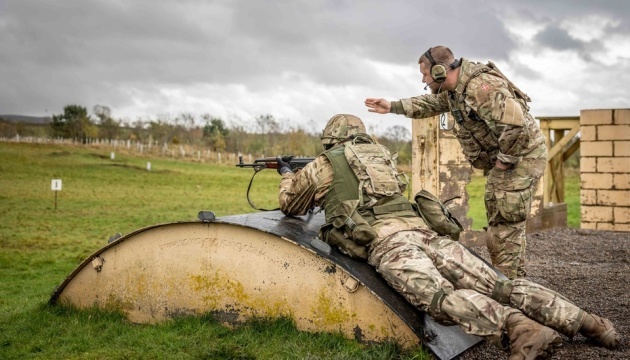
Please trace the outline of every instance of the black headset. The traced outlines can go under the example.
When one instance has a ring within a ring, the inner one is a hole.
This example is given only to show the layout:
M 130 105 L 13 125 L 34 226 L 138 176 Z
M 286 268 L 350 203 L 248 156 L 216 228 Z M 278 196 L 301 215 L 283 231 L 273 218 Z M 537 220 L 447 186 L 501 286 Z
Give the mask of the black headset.
M 423 54 L 429 60 L 431 64 L 430 71 L 431 76 L 435 82 L 440 83 L 444 82 L 446 79 L 448 70 L 456 68 L 460 65 L 460 60 L 456 59 L 453 63 L 449 65 L 448 69 L 443 65 L 437 63 L 434 59 L 431 54 L 431 47 Z

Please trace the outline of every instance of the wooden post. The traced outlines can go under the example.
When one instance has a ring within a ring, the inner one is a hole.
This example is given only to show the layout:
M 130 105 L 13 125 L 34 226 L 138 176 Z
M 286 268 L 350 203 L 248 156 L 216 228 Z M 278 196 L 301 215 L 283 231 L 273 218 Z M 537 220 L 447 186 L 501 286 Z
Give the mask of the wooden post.
M 564 202 L 564 180 L 563 163 L 564 163 L 562 154 L 561 152 L 550 160 L 551 167 L 554 175 L 554 192 L 552 193 L 551 202 L 556 203 L 560 203 Z M 554 130 L 554 144 L 559 144 L 564 136 L 564 130 Z
M 579 117 L 540 117 L 540 126 L 546 139 L 546 144 L 549 152 L 547 164 L 544 176 L 544 191 L 543 195 L 545 208 L 550 203 L 560 203 L 564 202 L 564 180 L 563 163 L 569 156 L 579 148 L 579 141 L 573 143 L 567 151 L 564 151 L 564 147 L 576 136 L 580 128 L 580 121 Z M 551 141 L 551 135 L 553 129 L 554 141 Z M 564 132 L 568 130 L 571 130 L 566 134 Z
M 554 185 L 553 182 L 552 169 L 548 160 L 543 177 L 544 184 L 543 191 L 543 206 L 551 201 L 551 195 L 552 189 Z M 545 142 L 547 149 L 551 149 L 551 132 L 547 121 L 540 120 L 540 126 L 542 131 L 545 137 Z

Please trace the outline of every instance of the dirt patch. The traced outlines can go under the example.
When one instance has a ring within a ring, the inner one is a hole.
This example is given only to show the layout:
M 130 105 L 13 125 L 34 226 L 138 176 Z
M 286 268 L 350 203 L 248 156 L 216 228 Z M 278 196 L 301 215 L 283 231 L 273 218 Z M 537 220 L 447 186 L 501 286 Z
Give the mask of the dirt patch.
M 527 235 L 528 242 L 526 255 L 528 279 L 557 291 L 585 310 L 610 319 L 615 325 L 622 337 L 620 349 L 611 351 L 596 345 L 579 334 L 572 339 L 563 336 L 564 343 L 552 359 L 630 359 L 630 233 L 559 228 Z M 508 359 L 508 354 L 500 351 L 491 345 L 484 343 L 464 354 L 459 359 Z M 474 251 L 489 260 L 488 252 L 484 247 L 473 247 Z

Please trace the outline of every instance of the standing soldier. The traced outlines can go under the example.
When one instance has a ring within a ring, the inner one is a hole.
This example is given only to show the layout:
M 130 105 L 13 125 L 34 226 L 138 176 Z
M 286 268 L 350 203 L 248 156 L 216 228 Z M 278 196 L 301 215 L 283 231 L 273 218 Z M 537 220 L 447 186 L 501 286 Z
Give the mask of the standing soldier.
M 426 312 L 442 324 L 456 324 L 469 334 L 477 335 L 502 346 L 510 348 L 510 360 L 547 358 L 561 341 L 558 331 L 570 337 L 579 333 L 609 348 L 618 347 L 619 335 L 610 321 L 582 310 L 558 293 L 525 279 L 500 281 L 496 272 L 456 241 L 431 231 L 404 195 L 405 183 L 399 179 L 394 160 L 389 151 L 366 134 L 364 124 L 357 116 L 340 114 L 330 119 L 321 138 L 325 151 L 299 171 L 293 173 L 289 165 L 278 158 L 278 171 L 282 176 L 279 193 L 280 208 L 285 215 L 303 215 L 318 205 L 324 210 L 326 222 L 321 228 L 319 237 L 354 258 L 365 260 L 377 270 L 389 284 L 419 310 Z
M 475 168 L 488 171 L 484 202 L 489 226 L 487 244 L 493 265 L 510 279 L 525 276 L 524 259 L 526 244 L 526 222 L 537 187 L 538 182 L 545 169 L 547 152 L 544 136 L 529 111 L 527 103 L 531 99 L 507 79 L 492 62 L 485 64 L 472 62 L 466 59 L 456 59 L 449 48 L 442 46 L 429 48 L 418 60 L 425 89 L 430 88 L 430 94 L 390 102 L 384 99 L 369 98 L 364 100 L 369 112 L 402 114 L 410 118 L 424 118 L 433 116 L 449 111 L 455 120 L 453 129 L 467 159 Z

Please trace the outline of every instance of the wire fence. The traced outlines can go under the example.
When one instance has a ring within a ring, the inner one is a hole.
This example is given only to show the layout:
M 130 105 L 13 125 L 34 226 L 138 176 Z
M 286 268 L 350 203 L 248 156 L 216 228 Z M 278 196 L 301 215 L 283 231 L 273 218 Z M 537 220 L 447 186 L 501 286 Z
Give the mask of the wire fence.
M 171 144 L 163 143 L 161 144 L 156 141 L 143 142 L 130 140 L 84 139 L 86 140 L 55 138 L 31 137 L 23 137 L 17 136 L 12 138 L 0 137 L 0 142 L 10 142 L 25 143 L 46 144 L 79 147 L 111 151 L 113 158 L 116 153 L 123 155 L 130 155 L 151 158 L 168 158 L 189 161 L 215 164 L 234 165 L 239 161 L 239 157 L 242 156 L 243 162 L 250 163 L 256 158 L 266 157 L 263 153 L 258 156 L 251 154 L 246 154 L 214 151 L 208 147 L 183 144 Z

